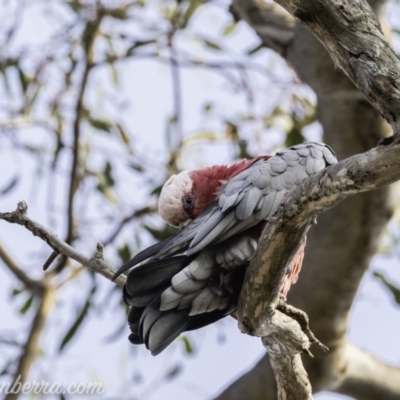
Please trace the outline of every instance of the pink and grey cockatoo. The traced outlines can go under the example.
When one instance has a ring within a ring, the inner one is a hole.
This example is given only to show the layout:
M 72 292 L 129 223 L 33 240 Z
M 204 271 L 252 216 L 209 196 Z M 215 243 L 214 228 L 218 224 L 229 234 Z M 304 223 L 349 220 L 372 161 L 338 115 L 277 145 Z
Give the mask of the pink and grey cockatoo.
M 140 252 L 117 272 L 116 276 L 143 261 L 148 260 L 143 264 L 134 268 L 129 272 L 124 290 L 124 299 L 131 307 L 128 318 L 131 331 L 130 341 L 135 344 L 145 344 L 154 356 L 158 354 L 183 332 L 200 328 L 218 320 L 234 312 L 243 282 L 245 271 L 257 248 L 257 244 L 263 229 L 282 201 L 285 194 L 299 182 L 313 174 L 337 162 L 335 154 L 331 148 L 324 144 L 311 142 L 294 146 L 279 152 L 274 156 L 261 156 L 251 160 L 243 160 L 231 165 L 218 165 L 199 170 L 185 171 L 171 177 L 163 186 L 159 201 L 159 213 L 167 223 L 181 228 L 177 234 Z M 285 297 L 291 284 L 296 282 L 302 265 L 305 241 L 303 242 L 289 267 L 281 286 L 281 292 Z

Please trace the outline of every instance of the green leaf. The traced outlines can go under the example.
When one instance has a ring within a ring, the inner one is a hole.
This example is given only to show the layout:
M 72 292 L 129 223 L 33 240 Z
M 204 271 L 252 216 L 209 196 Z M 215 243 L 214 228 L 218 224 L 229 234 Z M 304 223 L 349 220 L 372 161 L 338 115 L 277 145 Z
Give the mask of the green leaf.
M 230 141 L 237 142 L 239 141 L 239 137 L 238 126 L 235 124 L 228 121 L 226 122 L 225 135 Z
M 22 89 L 24 94 L 25 94 L 31 81 L 31 77 L 30 79 L 22 70 L 18 65 L 17 68 L 19 76 Z
M 301 130 L 295 125 L 293 127 L 287 134 L 285 142 L 285 147 L 290 147 L 304 142 L 304 137 L 302 134 Z
M 118 132 L 121 139 L 125 145 L 129 148 L 130 144 L 130 140 L 129 136 L 124 129 L 118 122 L 116 125 L 116 127 Z
M 132 257 L 131 252 L 129 246 L 125 243 L 124 245 L 118 248 L 118 254 L 120 258 L 124 264 L 129 261 Z
M 23 315 L 27 313 L 27 312 L 30 308 L 33 302 L 33 296 L 34 295 L 30 296 L 23 306 L 21 308 L 19 311 Z
M 69 0 L 71 1 L 66 1 L 66 3 L 75 13 L 79 13 L 79 12 L 82 8 L 82 6 L 80 2 L 76 0 Z
M 225 36 L 230 34 L 234 32 L 235 31 L 237 27 L 237 23 L 235 22 L 228 24 L 223 31 L 223 35 Z
M 94 286 L 91 291 L 87 299 L 78 313 L 76 318 L 75 320 L 63 338 L 60 344 L 59 349 L 60 353 L 75 335 L 86 317 L 91 306 L 91 302 L 94 292 L 95 294 L 96 287 Z
M 209 48 L 217 51 L 221 51 L 222 50 L 220 46 L 214 42 L 213 42 L 209 40 L 204 39 L 203 41 L 205 45 Z
M 181 336 L 180 335 L 179 340 L 183 342 L 186 354 L 192 354 L 194 353 L 194 349 L 191 343 L 187 337 L 185 336 Z
M 13 288 L 12 295 L 13 297 L 17 296 L 25 291 L 25 288 L 15 288 L 14 290 Z
M 134 44 L 129 47 L 126 53 L 127 57 L 128 56 L 132 55 L 137 48 L 156 42 L 154 39 L 150 39 L 152 40 L 138 41 L 137 40 Z
M 143 172 L 143 167 L 140 165 L 136 163 L 132 162 L 129 165 L 129 167 L 138 172 Z
M 121 7 L 119 8 L 108 10 L 107 14 L 116 19 L 121 20 L 127 20 L 128 18 L 127 10 L 125 7 Z
M 252 55 L 256 53 L 262 49 L 264 47 L 262 43 L 260 43 L 260 44 L 253 48 L 247 51 L 248 56 L 249 55 Z
M 203 105 L 203 110 L 205 113 L 209 113 L 210 112 L 214 109 L 214 105 L 213 104 L 208 102 Z
M 201 1 L 197 0 L 190 0 L 187 7 L 185 12 L 182 14 L 180 23 L 179 24 L 180 29 L 184 29 L 196 11 L 202 3 Z
M 18 183 L 20 178 L 18 175 L 15 175 L 10 181 L 4 188 L 0 189 L 0 195 L 4 195 L 8 193 L 14 189 Z
M 115 182 L 115 181 L 112 175 L 112 167 L 111 163 L 107 161 L 104 170 L 104 177 L 106 178 L 106 182 L 108 186 L 114 186 Z
M 179 375 L 182 370 L 182 365 L 178 364 L 174 366 L 165 373 L 164 378 L 167 380 L 171 380 L 175 378 Z
M 119 85 L 119 74 L 117 68 L 116 68 L 114 63 L 111 62 L 109 65 L 110 65 L 111 72 L 112 74 L 112 78 L 115 85 Z
M 173 227 L 169 225 L 165 224 L 163 228 L 161 229 L 155 229 L 144 224 L 144 228 L 157 240 L 161 240 L 160 241 L 169 237 L 177 233 L 178 232 L 178 228 Z
M 109 133 L 111 132 L 111 128 L 112 126 L 110 122 L 104 120 L 89 118 L 88 121 L 90 125 L 96 129 Z
M 163 187 L 163 185 L 162 185 L 155 187 L 150 193 L 150 195 L 158 195 L 160 194 Z
M 116 198 L 112 189 L 113 188 L 115 184 L 115 180 L 112 174 L 112 166 L 111 164 L 108 160 L 102 172 L 97 175 L 98 180 L 97 189 L 98 190 L 112 203 L 116 203 Z
M 400 288 L 397 287 L 386 279 L 386 278 L 383 274 L 378 272 L 374 272 L 374 276 L 380 280 L 392 294 L 396 303 L 400 305 Z
M 247 147 L 248 149 L 248 144 L 246 140 L 241 139 L 240 141 L 239 139 L 238 145 L 239 151 L 238 158 L 242 159 L 246 158 L 247 159 L 253 158 L 252 157 L 249 153 Z

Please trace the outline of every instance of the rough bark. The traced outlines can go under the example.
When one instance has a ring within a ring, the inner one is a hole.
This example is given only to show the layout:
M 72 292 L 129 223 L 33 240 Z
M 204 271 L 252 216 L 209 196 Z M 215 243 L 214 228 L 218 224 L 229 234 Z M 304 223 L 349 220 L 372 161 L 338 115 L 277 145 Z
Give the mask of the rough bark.
M 251 0 L 247 1 L 234 1 L 230 9 L 236 20 L 244 19 L 257 33 L 262 40 L 264 46 L 268 47 L 274 50 L 278 53 L 282 55 L 286 54 L 287 47 L 292 42 L 294 35 L 294 29 L 296 25 L 295 19 L 284 9 L 280 6 L 274 3 L 268 3 L 262 0 Z
M 349 198 L 320 216 L 316 225 L 309 231 L 304 265 L 299 281 L 290 291 L 289 302 L 307 312 L 310 318 L 311 328 L 318 338 L 331 349 L 328 354 L 316 353 L 314 359 L 304 358 L 305 365 L 315 392 L 322 390 L 336 390 L 342 394 L 355 395 L 347 385 L 341 386 L 341 382 L 346 382 L 346 373 L 349 360 L 344 353 L 348 314 L 361 280 L 371 258 L 376 251 L 379 239 L 393 211 L 393 198 L 389 187 Z M 378 141 L 390 133 L 390 127 L 374 109 L 365 97 L 344 74 L 336 69 L 330 57 L 321 44 L 306 28 L 296 25 L 293 29 L 293 40 L 288 44 L 284 54 L 303 81 L 311 86 L 317 95 L 319 116 L 324 132 L 324 141 L 332 146 L 340 159 L 365 151 L 375 146 Z M 276 399 L 276 386 L 267 354 L 248 372 L 236 381 L 221 394 L 217 399 Z M 247 5 L 252 8 L 252 14 L 256 16 L 255 1 L 234 0 L 235 10 L 242 10 L 241 18 L 254 25 L 249 16 L 244 17 Z M 369 1 L 385 29 L 386 25 L 384 19 L 385 1 Z M 375 385 L 375 392 L 381 394 L 381 399 L 392 399 L 385 388 L 385 381 L 374 380 L 370 385 Z M 394 367 L 392 372 L 400 380 L 400 371 Z M 383 369 L 392 368 L 380 363 Z
M 381 145 L 365 153 L 356 155 L 339 162 L 312 176 L 296 186 L 286 195 L 282 204 L 274 217 L 270 219 L 264 231 L 257 250 L 247 271 L 239 301 L 237 313 L 239 325 L 244 332 L 260 336 L 258 329 L 262 326 L 265 315 L 273 314 L 279 300 L 279 292 L 280 284 L 289 265 L 308 229 L 319 214 L 337 204 L 348 196 L 387 185 L 400 179 L 400 139 L 392 139 L 390 144 Z
M 385 38 L 378 20 L 370 6 L 366 0 L 343 1 L 339 0 L 321 0 L 317 2 L 312 0 L 275 0 L 295 17 L 319 39 L 327 49 L 336 66 L 342 70 L 366 96 L 371 103 L 392 126 L 394 133 L 400 132 L 400 60 Z

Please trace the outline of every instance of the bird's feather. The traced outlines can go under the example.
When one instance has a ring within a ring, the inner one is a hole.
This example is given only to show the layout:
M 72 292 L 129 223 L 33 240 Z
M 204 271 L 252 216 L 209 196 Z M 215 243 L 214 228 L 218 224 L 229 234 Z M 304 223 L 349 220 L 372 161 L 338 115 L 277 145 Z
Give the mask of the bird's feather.
M 192 261 L 193 257 L 181 256 L 177 256 L 166 259 L 153 261 L 137 267 L 131 270 L 127 278 L 126 285 L 127 293 L 133 296 L 143 296 L 150 293 L 156 289 L 169 283 L 174 276 Z
M 294 146 L 278 153 L 273 158 L 262 157 L 246 164 L 246 168 L 223 182 L 216 195 L 198 216 L 174 236 L 143 251 L 122 267 L 119 272 L 148 259 L 146 263 L 134 269 L 129 273 L 124 291 L 126 301 L 133 306 L 128 318 L 132 334 L 129 339 L 134 343 L 145 343 L 154 355 L 159 353 L 169 345 L 183 331 L 196 329 L 209 324 L 234 311 L 245 269 L 256 249 L 258 237 L 266 223 L 277 210 L 287 192 L 298 183 L 312 174 L 336 162 L 335 154 L 328 146 L 318 143 L 307 143 Z M 281 289 L 285 295 L 291 284 L 295 282 L 300 271 L 304 249 L 304 242 L 295 257 Z M 201 171 L 196 175 L 201 178 Z

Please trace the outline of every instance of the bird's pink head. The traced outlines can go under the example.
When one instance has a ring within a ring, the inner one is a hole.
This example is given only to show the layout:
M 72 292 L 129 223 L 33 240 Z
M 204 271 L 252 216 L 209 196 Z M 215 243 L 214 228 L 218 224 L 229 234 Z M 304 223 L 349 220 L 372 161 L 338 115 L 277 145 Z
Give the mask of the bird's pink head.
M 261 158 L 269 159 L 269 156 L 262 156 L 258 158 L 250 160 L 244 160 L 228 166 L 224 165 L 218 165 L 198 170 L 184 171 L 176 175 L 171 176 L 162 188 L 158 205 L 160 215 L 168 224 L 179 227 L 185 226 L 199 215 L 209 203 L 216 199 L 221 188 L 227 181 L 250 166 L 257 160 Z

